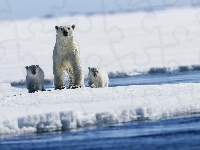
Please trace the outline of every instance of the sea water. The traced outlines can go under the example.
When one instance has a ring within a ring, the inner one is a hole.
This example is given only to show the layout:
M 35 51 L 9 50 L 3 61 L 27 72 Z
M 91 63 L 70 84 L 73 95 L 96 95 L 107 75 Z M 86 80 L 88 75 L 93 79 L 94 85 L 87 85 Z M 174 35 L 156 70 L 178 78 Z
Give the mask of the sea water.
M 158 149 L 163 150 L 167 149 L 178 150 L 178 149 L 185 150 L 198 150 L 200 147 L 200 125 L 199 127 L 200 120 L 200 116 L 186 116 L 188 117 L 166 119 L 162 120 L 151 120 L 132 122 L 100 127 L 92 129 L 82 129 L 73 131 L 54 133 L 49 133 L 37 134 L 26 136 L 22 136 L 12 137 L 1 139 L 1 149 L 11 150 L 16 149 L 22 149 L 26 150 L 31 149 L 57 150 L 76 149 L 127 149 L 152 150 Z
M 0 150 L 31 150 L 35 149 L 52 150 L 81 149 L 126 149 L 153 150 L 157 149 L 168 150 L 175 150 L 179 149 L 188 150 L 200 150 L 200 114 L 191 114 L 188 116 L 174 116 L 167 118 L 156 119 L 152 120 L 143 118 L 138 120 L 124 123 L 103 125 L 94 127 L 73 129 L 74 130 L 67 130 L 60 132 L 39 133 L 26 135 L 16 136 L 6 136 L 0 138 Z M 147 74 L 135 76 L 122 76 L 114 78 L 110 78 L 110 86 L 113 87 L 118 86 L 141 85 L 149 85 L 154 84 L 154 85 L 186 83 L 195 82 L 200 82 L 200 71 L 184 71 L 186 72 L 167 73 Z M 52 87 L 54 85 L 49 84 L 45 88 Z M 26 87 L 21 85 L 17 88 L 24 88 Z M 87 84 L 87 79 L 84 83 Z

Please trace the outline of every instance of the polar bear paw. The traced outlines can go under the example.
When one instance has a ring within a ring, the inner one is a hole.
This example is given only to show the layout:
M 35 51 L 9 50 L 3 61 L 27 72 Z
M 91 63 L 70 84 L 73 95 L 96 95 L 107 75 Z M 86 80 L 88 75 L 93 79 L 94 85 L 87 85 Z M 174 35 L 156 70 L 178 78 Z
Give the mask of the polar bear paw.
M 93 85 L 92 83 L 91 88 L 97 88 L 94 83 Z
M 71 85 L 67 88 L 70 89 L 83 88 L 85 86 L 81 85 Z
M 55 90 L 60 90 L 65 89 L 65 86 L 59 86 L 61 87 L 56 87 Z

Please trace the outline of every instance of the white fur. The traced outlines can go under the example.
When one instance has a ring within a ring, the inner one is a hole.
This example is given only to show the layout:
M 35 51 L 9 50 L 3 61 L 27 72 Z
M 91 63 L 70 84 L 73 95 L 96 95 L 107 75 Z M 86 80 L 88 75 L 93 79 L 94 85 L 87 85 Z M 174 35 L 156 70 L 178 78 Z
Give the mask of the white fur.
M 34 74 L 32 74 L 31 70 L 31 66 L 27 67 L 29 66 L 26 67 L 27 72 L 26 81 L 26 85 L 29 93 L 32 93 L 36 91 L 42 91 L 46 90 L 44 88 L 44 73 L 42 69 L 37 65 L 35 66 L 36 70 L 36 73 Z M 33 64 L 32 66 L 34 66 Z
M 56 26 L 56 41 L 53 53 L 53 65 L 54 81 L 55 89 L 61 89 L 65 87 L 65 85 L 63 77 L 63 72 L 66 70 L 69 76 L 70 85 L 68 86 L 71 88 L 79 87 L 83 87 L 84 86 L 83 82 L 82 69 L 80 62 L 80 53 L 78 44 L 74 37 L 73 32 L 75 26 L 74 25 L 72 26 L 59 26 L 61 27 Z M 66 36 L 64 36 L 64 31 L 65 31 L 69 34 Z
M 88 70 L 89 69 L 88 77 L 89 79 L 89 83 L 88 81 L 89 86 L 93 88 L 97 88 L 108 87 L 109 81 L 108 75 L 104 69 L 99 67 L 90 68 L 89 66 Z M 93 70 L 95 69 L 95 70 L 99 72 L 96 74 L 98 76 L 94 77 Z

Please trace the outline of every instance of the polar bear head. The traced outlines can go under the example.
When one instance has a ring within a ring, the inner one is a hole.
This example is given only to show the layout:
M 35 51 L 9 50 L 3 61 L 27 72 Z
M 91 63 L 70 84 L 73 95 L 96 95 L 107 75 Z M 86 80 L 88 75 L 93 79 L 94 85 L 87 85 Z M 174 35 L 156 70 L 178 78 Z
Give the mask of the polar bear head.
M 27 71 L 27 75 L 32 75 L 32 76 L 36 75 L 39 70 L 39 65 L 30 65 L 32 66 L 27 66 L 25 67 Z
M 64 37 L 62 38 L 71 37 L 73 36 L 73 32 L 75 28 L 75 25 L 70 26 L 70 25 L 66 26 L 55 26 L 56 32 L 59 37 Z
M 93 77 L 97 78 L 98 74 L 99 74 L 98 67 L 94 67 L 92 68 L 88 67 L 89 71 L 89 76 L 93 76 Z

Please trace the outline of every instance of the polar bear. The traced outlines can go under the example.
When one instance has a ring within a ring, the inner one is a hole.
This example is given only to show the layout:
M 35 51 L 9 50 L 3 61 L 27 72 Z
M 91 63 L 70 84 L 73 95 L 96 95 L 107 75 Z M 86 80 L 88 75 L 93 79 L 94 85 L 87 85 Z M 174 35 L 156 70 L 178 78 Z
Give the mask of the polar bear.
M 88 67 L 89 71 L 88 76 L 89 80 L 88 83 L 91 88 L 95 88 L 108 87 L 109 80 L 108 75 L 104 69 L 100 67 L 96 67 L 92 68 Z
M 26 81 L 26 85 L 29 93 L 34 93 L 36 91 L 45 91 L 44 86 L 44 74 L 43 70 L 38 66 L 40 65 L 30 65 L 32 66 L 27 66 L 25 67 L 27 71 Z
M 63 76 L 63 72 L 66 70 L 69 76 L 69 83 L 70 83 L 68 88 L 79 88 L 84 87 L 84 85 L 82 73 L 82 68 L 80 62 L 80 53 L 78 44 L 74 37 L 73 32 L 74 34 L 75 25 L 70 26 L 71 25 L 66 26 L 55 26 L 56 32 L 56 41 L 55 46 L 53 52 L 53 67 L 54 81 L 55 89 L 61 89 L 65 88 L 65 85 Z

